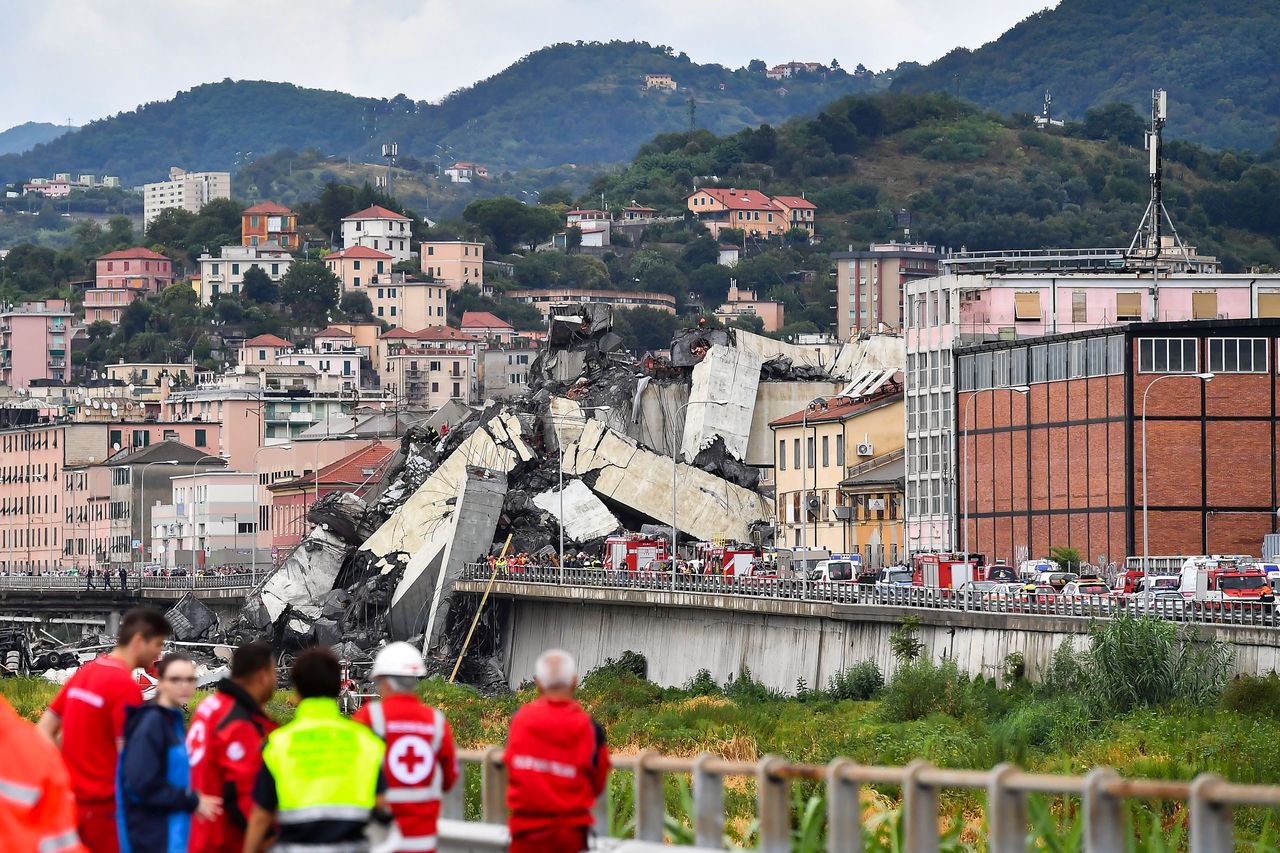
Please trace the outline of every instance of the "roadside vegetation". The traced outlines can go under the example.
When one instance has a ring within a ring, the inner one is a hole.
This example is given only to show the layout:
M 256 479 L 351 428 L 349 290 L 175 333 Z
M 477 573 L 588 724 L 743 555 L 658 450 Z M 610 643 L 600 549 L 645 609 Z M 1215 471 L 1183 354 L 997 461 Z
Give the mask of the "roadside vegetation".
M 798 762 L 825 763 L 840 755 L 864 764 L 903 765 L 920 757 L 942 767 L 987 769 L 1003 761 L 1047 773 L 1082 774 L 1094 766 L 1108 766 L 1125 776 L 1186 780 L 1208 771 L 1238 783 L 1280 783 L 1280 753 L 1269 747 L 1280 719 L 1280 676 L 1227 679 L 1231 651 L 1221 644 L 1200 642 L 1184 628 L 1158 620 L 1121 618 L 1097 627 L 1085 643 L 1061 645 L 1043 679 L 1031 684 L 1018 657 L 1010 657 L 1001 681 L 962 674 L 951 660 L 934 661 L 920 644 L 910 621 L 901 627 L 893 643 L 899 665 L 887 680 L 871 661 L 855 665 L 819 688 L 800 682 L 788 693 L 766 687 L 745 670 L 722 684 L 703 671 L 680 688 L 664 688 L 646 680 L 646 659 L 630 651 L 587 675 L 580 691 L 581 702 L 604 726 L 615 754 L 633 754 L 644 748 L 687 757 L 706 751 L 749 762 L 774 753 Z M 534 695 L 530 686 L 505 696 L 487 697 L 468 687 L 432 680 L 423 683 L 422 696 L 446 711 L 461 746 L 474 748 L 503 742 L 511 713 Z M 1185 849 L 1187 838 L 1184 804 L 1136 801 L 1129 808 L 1134 850 Z M 1078 849 L 1081 829 L 1080 803 L 1073 797 L 1031 797 L 1030 832 L 1050 849 Z M 979 792 L 946 791 L 941 798 L 946 849 L 984 849 L 983 795 Z M 869 850 L 901 850 L 897 790 L 890 786 L 865 789 L 863 807 Z M 820 784 L 800 783 L 793 788 L 797 850 L 822 850 L 826 803 Z M 746 778 L 726 780 L 726 836 L 732 843 L 751 845 L 756 830 L 754 781 Z M 1280 816 L 1257 808 L 1236 813 L 1237 837 L 1253 839 L 1247 850 L 1280 849 Z M 27 717 L 34 720 L 53 697 L 56 687 L 31 678 L 0 681 L 0 691 Z M 668 837 L 675 842 L 691 838 L 689 779 L 674 775 L 667 780 Z M 617 772 L 611 782 L 610 831 L 624 836 L 634 829 L 631 779 Z M 479 815 L 479 775 L 474 767 L 467 776 L 469 813 Z M 283 691 L 269 710 L 280 720 L 292 710 Z

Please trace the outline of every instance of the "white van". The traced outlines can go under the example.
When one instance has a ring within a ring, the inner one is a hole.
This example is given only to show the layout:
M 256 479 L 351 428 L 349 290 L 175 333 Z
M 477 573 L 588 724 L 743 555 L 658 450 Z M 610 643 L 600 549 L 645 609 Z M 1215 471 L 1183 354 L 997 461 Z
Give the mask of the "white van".
M 860 555 L 843 556 L 839 555 L 833 555 L 830 559 L 819 561 L 809 579 L 816 582 L 855 582 L 862 568 Z

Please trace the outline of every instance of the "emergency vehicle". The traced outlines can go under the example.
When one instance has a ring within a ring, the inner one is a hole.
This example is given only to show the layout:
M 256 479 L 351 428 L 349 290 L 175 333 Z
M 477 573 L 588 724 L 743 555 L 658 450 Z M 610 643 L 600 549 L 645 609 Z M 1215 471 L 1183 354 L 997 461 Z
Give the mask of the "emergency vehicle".
M 977 559 L 971 554 L 967 562 L 959 555 L 949 553 L 917 554 L 913 559 L 913 585 L 919 587 L 929 587 L 951 589 L 959 588 L 965 582 L 977 580 L 979 571 Z
M 1231 603 L 1273 602 L 1274 595 L 1263 570 L 1253 565 L 1242 564 L 1237 556 L 1208 555 L 1187 558 L 1183 565 L 1179 590 L 1184 598 L 1200 602 Z
M 843 582 L 856 583 L 862 573 L 862 559 L 860 555 L 848 555 L 832 554 L 829 559 L 819 562 L 811 579 L 816 582 Z
M 653 539 L 637 533 L 609 536 L 605 541 L 604 554 L 604 569 L 612 571 L 625 571 L 633 573 L 649 570 L 653 561 L 668 560 L 668 544 L 666 539 Z
M 1019 567 L 1019 576 L 1023 581 L 1032 582 L 1043 573 L 1048 572 L 1057 572 L 1061 571 L 1061 567 L 1054 560 L 1028 560 L 1021 563 Z
M 757 558 L 757 552 L 753 546 L 725 540 L 715 540 L 710 542 L 699 542 L 694 545 L 695 556 L 700 561 L 703 573 L 731 576 L 751 576 L 753 563 Z

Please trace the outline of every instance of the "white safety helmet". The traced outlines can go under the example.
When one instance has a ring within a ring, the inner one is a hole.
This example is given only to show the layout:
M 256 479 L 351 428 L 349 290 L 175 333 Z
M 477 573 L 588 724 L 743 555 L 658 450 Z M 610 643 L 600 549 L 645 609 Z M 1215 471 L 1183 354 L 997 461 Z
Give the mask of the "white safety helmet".
M 393 642 L 384 647 L 376 656 L 371 673 L 371 677 L 392 676 L 422 678 L 427 674 L 424 658 L 420 651 L 406 642 Z

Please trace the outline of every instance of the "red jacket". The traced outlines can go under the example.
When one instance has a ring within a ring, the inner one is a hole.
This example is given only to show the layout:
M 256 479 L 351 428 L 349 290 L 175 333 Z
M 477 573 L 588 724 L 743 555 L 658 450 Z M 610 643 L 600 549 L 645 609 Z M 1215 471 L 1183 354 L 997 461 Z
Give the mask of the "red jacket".
M 233 681 L 225 679 L 218 684 L 218 691 L 201 702 L 193 715 L 187 737 L 187 746 L 190 759 L 192 788 L 198 792 L 223 798 L 223 815 L 213 822 L 193 815 L 189 846 L 190 853 L 239 853 L 243 850 L 244 834 L 252 807 L 252 790 L 261 765 L 262 750 L 267 735 L 278 727 L 245 690 Z
M 387 745 L 384 768 L 387 785 L 386 799 L 403 839 L 402 850 L 433 851 L 441 805 L 442 792 L 453 789 L 459 775 L 455 745 L 449 725 L 440 711 L 421 702 L 414 695 L 396 694 L 364 705 L 353 715 L 353 720 L 370 727 Z
M 603 728 L 573 700 L 539 698 L 518 710 L 512 719 L 504 758 L 508 774 L 507 804 L 511 813 L 509 826 L 512 834 L 553 826 L 589 826 L 593 824 L 592 808 L 607 782 L 610 762 Z
M 4 755 L 4 764 L 0 771 L 0 837 L 3 841 L 3 850 L 13 853 L 89 853 L 76 836 L 77 810 L 68 772 L 56 747 L 30 723 L 20 717 L 4 697 L 0 696 L 0 755 Z

